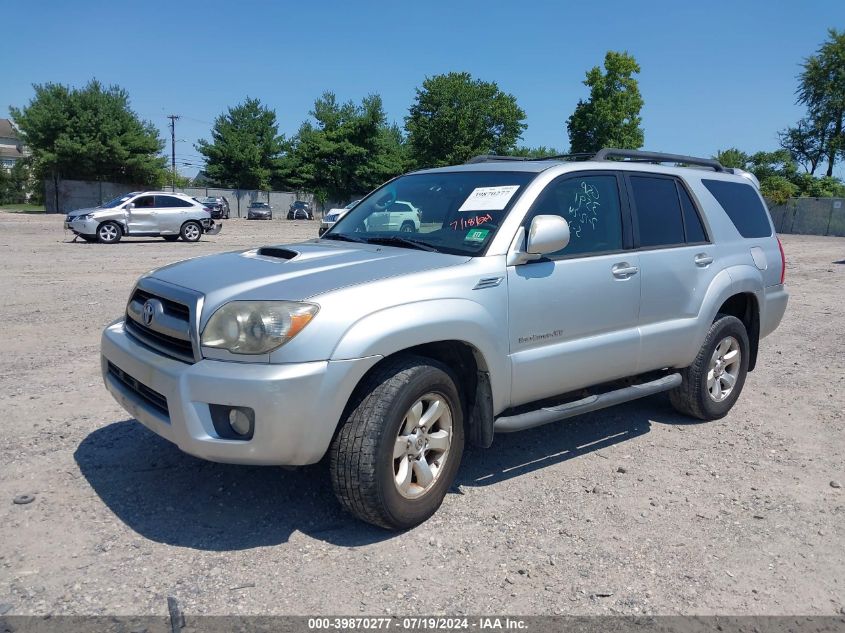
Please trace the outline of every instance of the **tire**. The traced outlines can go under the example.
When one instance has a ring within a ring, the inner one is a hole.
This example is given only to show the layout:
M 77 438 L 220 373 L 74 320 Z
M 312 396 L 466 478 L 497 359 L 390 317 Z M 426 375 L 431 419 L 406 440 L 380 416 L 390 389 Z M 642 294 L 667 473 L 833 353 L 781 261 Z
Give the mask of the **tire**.
M 202 234 L 202 227 L 197 221 L 187 221 L 182 226 L 180 230 L 180 236 L 183 241 L 190 242 L 198 242 Z
M 410 233 L 416 232 L 416 228 L 414 223 L 410 221 L 404 221 L 400 228 L 400 232 L 412 232 Z
M 447 368 L 433 360 L 415 356 L 401 356 L 386 362 L 366 378 L 347 406 L 344 419 L 330 449 L 330 470 L 333 489 L 340 503 L 351 513 L 362 520 L 389 529 L 407 529 L 424 522 L 439 508 L 458 471 L 464 446 L 463 409 L 456 382 Z M 415 419 L 423 424 L 429 418 L 428 434 L 415 424 Z M 430 475 L 434 476 L 429 483 L 424 480 Z
M 729 315 L 719 314 L 709 329 L 702 346 L 693 363 L 681 371 L 682 384 L 669 392 L 671 404 L 679 412 L 703 420 L 716 420 L 725 416 L 736 402 L 743 388 L 747 373 L 750 346 L 745 326 L 738 318 Z M 712 369 L 714 379 L 711 387 L 710 374 Z M 739 352 L 738 360 L 732 352 Z
M 174 242 L 179 239 L 180 235 L 163 235 L 161 236 L 165 241 L 170 242 Z
M 97 239 L 100 243 L 109 244 L 114 244 L 119 242 L 122 236 L 122 229 L 117 223 L 108 221 L 110 222 L 105 222 L 99 225 L 97 229 Z

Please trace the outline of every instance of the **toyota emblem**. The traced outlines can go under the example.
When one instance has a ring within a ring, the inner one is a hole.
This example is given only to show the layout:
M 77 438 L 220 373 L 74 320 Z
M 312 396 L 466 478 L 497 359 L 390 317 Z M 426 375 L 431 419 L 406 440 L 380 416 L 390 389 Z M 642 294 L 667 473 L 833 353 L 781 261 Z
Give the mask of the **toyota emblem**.
M 155 309 L 151 301 L 148 300 L 144 303 L 143 308 L 143 320 L 144 324 L 148 326 L 152 323 L 154 316 Z

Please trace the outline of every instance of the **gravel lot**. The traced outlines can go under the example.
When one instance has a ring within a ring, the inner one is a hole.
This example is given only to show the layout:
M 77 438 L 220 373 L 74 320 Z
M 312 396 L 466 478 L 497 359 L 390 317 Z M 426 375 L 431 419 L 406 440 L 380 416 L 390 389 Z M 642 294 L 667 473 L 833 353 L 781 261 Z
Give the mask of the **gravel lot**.
M 175 596 L 187 614 L 424 614 L 443 613 L 588 614 L 609 613 L 834 614 L 845 608 L 845 520 L 845 376 L 845 238 L 785 236 L 791 303 L 781 328 L 763 343 L 759 363 L 731 415 L 715 423 L 697 424 L 674 413 L 664 395 L 519 434 L 497 437 L 492 449 L 467 453 L 455 488 L 433 519 L 408 533 L 393 534 L 356 522 L 337 507 L 323 466 L 290 470 L 212 464 L 185 455 L 132 420 L 108 395 L 100 381 L 98 349 L 101 328 L 122 313 L 132 283 L 144 271 L 190 256 L 314 237 L 317 223 L 227 221 L 222 234 L 191 244 L 131 239 L 114 246 L 70 242 L 57 216 L 0 213 L 0 320 L 5 350 L 0 357 L 0 606 L 11 614 L 167 614 L 166 596 Z M 15 495 L 35 494 L 29 505 L 13 505 Z

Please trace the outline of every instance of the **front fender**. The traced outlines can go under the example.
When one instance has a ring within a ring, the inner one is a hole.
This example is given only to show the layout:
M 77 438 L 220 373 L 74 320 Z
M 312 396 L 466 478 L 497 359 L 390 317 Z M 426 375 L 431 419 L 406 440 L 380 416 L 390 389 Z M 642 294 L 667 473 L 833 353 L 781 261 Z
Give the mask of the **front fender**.
M 507 323 L 505 318 L 498 320 L 480 304 L 467 299 L 439 299 L 421 301 L 387 308 L 367 315 L 350 326 L 340 339 L 331 354 L 331 360 L 342 360 L 375 356 L 387 356 L 411 347 L 441 341 L 461 341 L 475 348 L 479 369 L 488 371 L 492 389 L 494 410 L 499 411 L 507 406 L 507 397 L 510 392 L 510 375 L 508 350 Z

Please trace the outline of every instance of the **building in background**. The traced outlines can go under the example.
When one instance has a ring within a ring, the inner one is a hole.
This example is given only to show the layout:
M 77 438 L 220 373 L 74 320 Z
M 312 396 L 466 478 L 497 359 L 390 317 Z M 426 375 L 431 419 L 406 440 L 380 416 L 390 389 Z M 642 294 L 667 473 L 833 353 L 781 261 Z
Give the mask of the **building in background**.
M 19 137 L 18 131 L 9 119 L 0 119 L 0 167 L 5 168 L 8 172 L 20 160 L 26 157 L 28 153 Z

